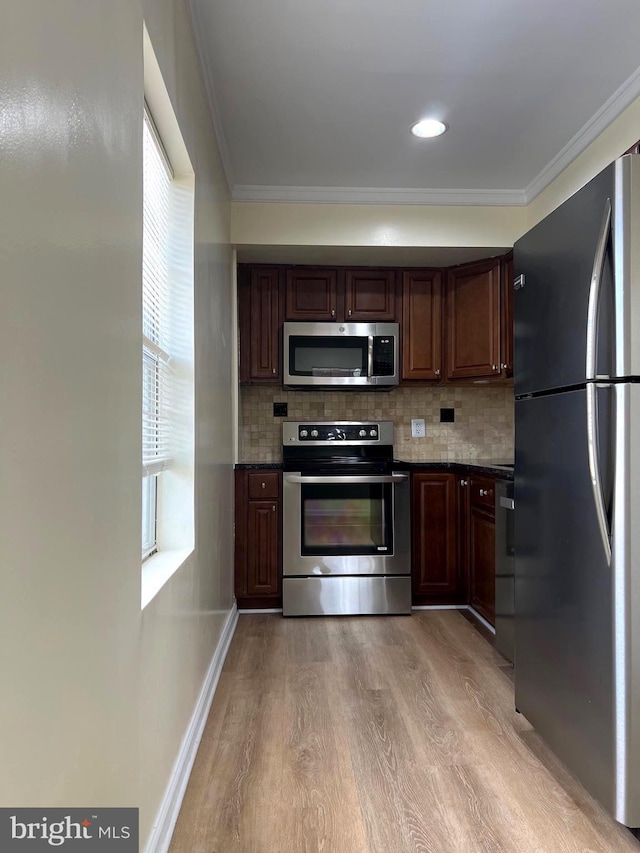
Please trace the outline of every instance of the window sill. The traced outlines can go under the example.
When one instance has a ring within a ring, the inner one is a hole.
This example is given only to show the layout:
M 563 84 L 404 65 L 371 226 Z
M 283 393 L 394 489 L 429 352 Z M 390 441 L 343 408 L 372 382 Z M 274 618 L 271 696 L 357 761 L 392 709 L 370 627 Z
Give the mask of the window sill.
M 142 611 L 150 603 L 160 590 L 193 553 L 193 549 L 186 549 L 182 550 L 168 550 L 157 553 L 147 559 L 142 566 L 141 599 L 141 607 Z

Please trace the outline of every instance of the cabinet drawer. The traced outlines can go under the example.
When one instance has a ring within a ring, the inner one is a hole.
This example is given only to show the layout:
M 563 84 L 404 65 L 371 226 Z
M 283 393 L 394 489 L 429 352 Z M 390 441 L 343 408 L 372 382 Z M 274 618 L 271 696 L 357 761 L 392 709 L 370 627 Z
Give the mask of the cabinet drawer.
M 250 500 L 275 499 L 279 498 L 280 488 L 280 471 L 266 471 L 264 472 L 253 472 L 248 474 L 248 496 Z
M 470 501 L 472 506 L 482 507 L 494 513 L 495 511 L 495 482 L 493 478 L 474 476 L 470 478 Z

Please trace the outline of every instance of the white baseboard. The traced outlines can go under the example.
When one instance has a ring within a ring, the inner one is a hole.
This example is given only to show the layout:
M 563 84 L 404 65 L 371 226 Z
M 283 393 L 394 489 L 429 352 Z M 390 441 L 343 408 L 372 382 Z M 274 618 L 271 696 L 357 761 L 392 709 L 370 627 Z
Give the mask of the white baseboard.
M 254 609 L 248 608 L 250 609 L 242 609 L 238 610 L 238 614 L 242 615 L 261 614 L 273 614 L 282 613 L 282 608 L 276 608 Z
M 473 608 L 470 605 L 467 609 L 473 616 L 476 619 L 488 630 L 495 635 L 496 632 L 494 627 L 483 617 Z
M 235 602 L 226 619 L 197 703 L 172 770 L 168 784 L 146 847 L 146 853 L 166 853 L 169 847 L 196 754 L 199 746 L 221 672 L 238 620 L 237 606 Z

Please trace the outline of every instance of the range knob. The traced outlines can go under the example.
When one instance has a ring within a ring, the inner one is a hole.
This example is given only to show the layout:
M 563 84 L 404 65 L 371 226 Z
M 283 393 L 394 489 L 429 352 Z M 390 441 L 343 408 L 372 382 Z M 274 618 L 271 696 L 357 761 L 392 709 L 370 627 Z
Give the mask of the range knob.
M 358 434 L 360 438 L 361 437 L 366 437 L 367 433 L 365 429 L 360 429 Z
M 305 429 L 301 429 L 299 434 L 300 436 L 300 438 L 306 438 L 308 435 L 308 431 Z
M 375 438 L 377 435 L 377 430 L 375 429 L 371 429 L 369 433 L 370 437 Z
M 311 432 L 311 437 L 313 438 L 317 438 L 319 434 L 318 430 L 317 429 L 313 429 Z

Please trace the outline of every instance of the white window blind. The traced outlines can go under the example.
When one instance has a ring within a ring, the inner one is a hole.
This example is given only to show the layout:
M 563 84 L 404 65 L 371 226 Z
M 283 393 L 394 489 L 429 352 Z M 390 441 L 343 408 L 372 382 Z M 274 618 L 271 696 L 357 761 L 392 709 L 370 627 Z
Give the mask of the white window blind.
M 171 170 L 150 117 L 145 109 L 143 136 L 143 341 L 142 471 L 143 476 L 154 476 L 170 466 L 173 457 L 171 417 L 175 394 L 172 379 L 172 344 L 170 308 L 169 267 L 169 211 Z

